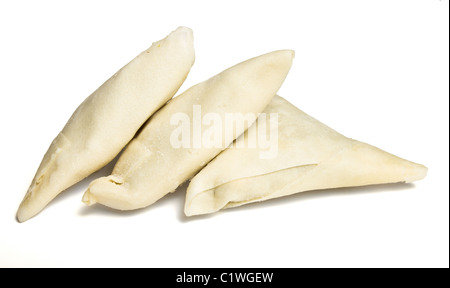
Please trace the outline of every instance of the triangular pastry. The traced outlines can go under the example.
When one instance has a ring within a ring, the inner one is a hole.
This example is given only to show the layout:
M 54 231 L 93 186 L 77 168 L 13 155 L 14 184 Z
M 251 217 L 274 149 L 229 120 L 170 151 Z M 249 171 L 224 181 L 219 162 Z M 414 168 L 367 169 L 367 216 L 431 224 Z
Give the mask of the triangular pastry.
M 25 221 L 37 214 L 54 198 L 61 192 L 101 168 L 114 159 L 132 138 L 145 121 L 157 110 L 173 97 L 186 78 L 195 60 L 192 30 L 185 27 L 179 27 L 164 39 L 155 43 L 148 49 L 140 54 L 110 78 L 83 102 L 76 110 L 63 129 L 51 144 L 17 212 L 17 218 L 19 222 Z
M 188 186 L 185 203 L 185 212 L 187 216 L 210 213 L 223 209 L 311 190 L 401 182 L 410 182 L 424 178 L 427 172 L 427 167 L 400 158 L 370 145 L 346 137 L 342 135 L 306 114 L 279 96 L 275 96 L 264 112 L 266 116 L 258 118 L 255 124 L 247 130 L 245 134 L 238 138 L 232 146 L 222 152 L 194 177 Z M 253 148 L 246 144 L 251 139 L 259 139 L 255 134 L 265 130 L 266 134 L 277 130 L 277 154 L 273 157 L 263 157 L 269 148 L 262 149 L 260 144 Z M 278 116 L 276 126 L 269 116 L 272 113 Z M 258 129 L 261 125 L 265 129 Z
M 120 210 L 131 210 L 145 207 L 150 205 L 165 195 L 174 191 L 181 184 L 192 177 L 213 158 L 228 146 L 252 124 L 269 103 L 282 84 L 290 69 L 294 55 L 292 50 L 280 50 L 259 56 L 240 63 L 199 84 L 195 85 L 173 99 L 153 116 L 126 148 L 113 169 L 112 175 L 94 180 L 85 193 L 82 200 L 87 205 L 98 203 Z M 187 143 L 192 145 L 180 146 L 177 140 L 179 135 L 175 133 L 179 127 L 173 125 L 175 119 L 187 119 L 187 127 L 192 129 L 183 135 L 195 138 L 198 133 L 196 117 L 201 116 L 203 125 L 206 118 L 218 120 L 212 123 L 225 123 L 228 115 L 251 115 L 243 125 L 214 125 L 206 131 L 216 131 L 218 135 L 223 135 L 221 145 L 208 146 L 195 144 L 193 139 Z M 201 110 L 201 115 L 195 112 Z

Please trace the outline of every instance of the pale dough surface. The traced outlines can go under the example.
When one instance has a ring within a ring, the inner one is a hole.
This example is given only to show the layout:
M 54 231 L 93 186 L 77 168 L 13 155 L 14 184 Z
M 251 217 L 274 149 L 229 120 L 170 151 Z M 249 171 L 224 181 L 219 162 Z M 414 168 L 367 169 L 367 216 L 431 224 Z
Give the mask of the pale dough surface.
M 83 197 L 83 202 L 89 205 L 99 203 L 116 209 L 127 210 L 142 208 L 150 205 L 165 195 L 173 191 L 181 184 L 192 177 L 212 159 L 230 144 L 252 124 L 269 103 L 282 84 L 290 69 L 294 55 L 292 50 L 280 50 L 259 56 L 240 63 L 224 71 L 209 79 L 190 88 L 172 100 L 154 115 L 136 138 L 132 140 L 117 162 L 111 175 L 93 181 Z M 203 114 L 213 113 L 223 119 L 227 113 L 253 114 L 252 122 L 242 127 L 235 126 L 230 129 L 222 127 L 223 139 L 230 139 L 229 143 L 225 143 L 224 147 L 176 148 L 170 143 L 171 134 L 175 128 L 169 123 L 173 114 L 182 113 L 189 116 L 191 128 L 193 127 L 193 105 L 199 105 Z
M 25 221 L 38 213 L 55 197 L 61 192 L 107 164 L 115 157 L 132 138 L 145 121 L 157 110 L 173 97 L 186 78 L 195 60 L 192 29 L 184 27 L 179 27 L 165 38 L 155 43 L 148 49 L 140 54 L 116 73 L 86 99 L 76 110 L 63 129 L 50 146 L 17 213 L 17 217 L 20 222 Z
M 427 171 L 427 167 L 400 158 L 370 145 L 346 137 L 311 117 L 297 108 L 281 97 L 275 96 L 264 112 L 267 114 L 278 113 L 278 155 L 272 159 L 260 159 L 261 148 L 241 148 L 231 147 L 223 151 L 194 177 L 188 186 L 185 204 L 185 214 L 189 216 L 215 212 L 222 209 L 265 200 L 310 190 L 401 182 L 409 182 L 425 178 Z M 257 132 L 257 126 L 270 118 L 260 119 L 235 142 L 242 142 Z M 271 123 L 265 123 L 268 130 Z

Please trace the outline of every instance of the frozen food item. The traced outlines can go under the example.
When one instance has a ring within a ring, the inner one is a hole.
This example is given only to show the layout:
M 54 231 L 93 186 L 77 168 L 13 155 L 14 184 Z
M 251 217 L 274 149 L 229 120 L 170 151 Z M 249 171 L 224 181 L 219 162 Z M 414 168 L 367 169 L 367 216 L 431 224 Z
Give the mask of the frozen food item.
M 179 27 L 164 39 L 154 43 L 150 48 L 140 54 L 116 73 L 86 99 L 76 110 L 63 129 L 51 144 L 17 212 L 17 218 L 19 222 L 25 221 L 39 213 L 47 204 L 61 192 L 81 180 L 110 162 L 134 136 L 137 131 L 150 116 L 173 97 L 186 78 L 195 59 L 193 43 L 193 34 L 191 29 L 184 27 Z
M 267 116 L 259 119 L 242 136 L 237 139 L 233 146 L 223 151 L 194 177 L 188 187 L 185 202 L 185 212 L 187 216 L 212 213 L 222 209 L 289 195 L 304 191 L 342 187 L 401 182 L 410 182 L 424 178 L 427 172 L 427 167 L 400 158 L 370 145 L 345 137 L 303 112 L 279 96 L 275 96 L 263 113 Z M 253 149 L 246 144 L 252 139 L 260 139 L 256 134 L 266 130 L 267 136 L 274 128 L 278 131 L 277 152 L 275 157 L 260 157 L 269 149 L 257 144 Z M 277 115 L 276 123 L 269 117 L 271 113 Z
M 259 56 L 240 63 L 199 84 L 195 85 L 173 99 L 153 116 L 126 148 L 113 169 L 112 175 L 94 180 L 84 195 L 82 201 L 88 205 L 99 203 L 119 210 L 132 210 L 148 206 L 167 194 L 174 191 L 178 186 L 193 176 L 212 159 L 230 144 L 252 124 L 269 103 L 282 84 L 292 64 L 294 52 L 290 50 L 280 50 Z M 205 139 L 206 135 L 220 136 L 222 145 L 204 145 L 195 141 L 202 125 L 207 129 L 201 138 Z M 240 115 L 248 120 L 241 125 L 215 125 L 225 122 L 228 115 Z M 188 125 L 177 127 L 178 120 Z M 176 133 L 184 128 L 193 128 L 191 130 Z M 188 136 L 192 136 L 192 141 L 185 141 Z M 201 111 L 201 120 L 196 112 Z M 214 123 L 213 125 L 203 125 L 207 122 Z M 209 135 L 206 131 L 216 131 Z M 177 140 L 185 136 L 181 143 Z

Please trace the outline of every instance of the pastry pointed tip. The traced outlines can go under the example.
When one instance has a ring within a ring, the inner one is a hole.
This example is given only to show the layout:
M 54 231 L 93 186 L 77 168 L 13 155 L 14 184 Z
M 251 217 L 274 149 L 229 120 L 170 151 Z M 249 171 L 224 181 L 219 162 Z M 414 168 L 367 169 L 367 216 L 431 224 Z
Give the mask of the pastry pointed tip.
M 185 37 L 182 39 L 187 39 L 191 41 L 193 40 L 193 30 L 190 28 L 184 26 L 180 26 L 175 30 L 172 32 L 177 35 L 179 37 Z
M 26 219 L 22 218 L 19 213 L 18 211 L 16 214 L 16 219 L 18 223 L 22 223 L 26 221 Z
M 290 54 L 292 59 L 296 58 L 295 57 L 295 51 L 293 50 L 285 50 L 288 51 Z
M 193 32 L 192 29 L 188 27 L 184 26 L 180 26 L 174 31 L 181 32 L 185 33 L 187 34 L 191 34 L 192 36 Z
M 295 57 L 295 52 L 294 50 L 286 49 L 284 50 L 280 50 L 272 52 L 274 56 L 276 55 L 281 58 L 284 59 L 289 62 L 292 62 Z M 281 60 L 276 60 L 279 61 Z
M 192 210 L 190 205 L 185 205 L 184 212 L 185 216 L 190 217 L 196 215 L 194 211 Z
M 82 198 L 82 202 L 88 206 L 92 206 L 93 205 L 97 202 L 93 196 L 90 192 L 89 188 L 84 194 Z
M 172 32 L 172 35 L 178 39 L 187 43 L 191 43 L 192 48 L 193 50 L 192 42 L 194 41 L 193 30 L 190 28 L 183 26 L 179 26 L 177 29 Z
M 354 165 L 354 167 L 359 167 L 358 173 L 350 171 L 346 171 L 347 175 L 355 174 L 361 176 L 361 178 L 372 182 L 371 184 L 395 183 L 400 182 L 409 183 L 423 179 L 427 176 L 428 168 L 422 164 L 416 163 L 394 155 L 369 144 L 360 142 L 356 142 L 352 149 L 349 149 L 347 155 L 347 161 L 351 161 Z M 337 163 L 335 163 L 336 166 L 340 166 L 340 169 L 345 171 L 345 167 L 343 167 Z M 345 174 L 341 176 L 345 179 Z
M 123 210 L 132 210 L 142 208 L 133 196 L 133 192 L 128 190 L 128 185 L 122 185 L 122 180 L 116 176 L 112 175 L 107 176 L 99 178 L 91 182 L 87 190 L 84 194 L 82 198 L 82 202 L 88 206 L 91 206 L 97 203 L 114 209 Z
M 22 204 L 20 205 L 16 214 L 16 220 L 20 223 L 22 223 L 28 220 L 34 216 L 34 214 L 30 213 L 30 210 L 24 207 L 22 201 Z
M 421 164 L 418 164 L 414 163 L 414 165 L 410 174 L 409 177 L 406 178 L 405 182 L 408 183 L 419 180 L 423 179 L 427 176 L 428 170 L 429 169 L 425 166 Z
M 28 220 L 33 217 L 37 214 L 42 210 L 42 207 L 39 205 L 41 201 L 37 201 L 34 196 L 34 192 L 33 188 L 30 188 L 20 204 L 16 213 L 16 220 L 20 223 L 22 223 Z

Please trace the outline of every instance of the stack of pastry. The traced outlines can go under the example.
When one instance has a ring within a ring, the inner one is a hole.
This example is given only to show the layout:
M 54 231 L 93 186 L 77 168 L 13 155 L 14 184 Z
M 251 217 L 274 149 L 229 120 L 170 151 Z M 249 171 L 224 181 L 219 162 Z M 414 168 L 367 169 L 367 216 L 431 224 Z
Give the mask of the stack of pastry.
M 36 215 L 60 193 L 106 165 L 122 151 L 111 175 L 93 180 L 81 200 L 88 205 L 100 204 L 121 210 L 132 210 L 149 206 L 189 180 L 185 202 L 185 212 L 187 216 L 210 213 L 223 209 L 311 190 L 400 182 L 409 182 L 425 178 L 427 167 L 400 158 L 367 144 L 345 137 L 306 114 L 276 94 L 287 76 L 294 57 L 293 50 L 279 50 L 241 62 L 175 96 L 195 62 L 192 29 L 180 27 L 139 55 L 110 78 L 80 105 L 51 144 L 17 212 L 17 218 L 21 223 Z M 174 145 L 179 136 L 195 138 L 195 127 L 207 127 L 210 133 L 216 140 L 212 145 Z M 275 149 L 267 158 L 267 145 L 261 145 L 260 131 L 275 135 Z M 182 116 L 190 130 L 174 134 L 176 115 Z M 244 115 L 245 121 L 236 121 L 226 125 L 228 115 Z M 197 119 L 196 110 L 209 117 L 209 121 Z M 248 145 L 250 139 L 259 139 L 252 145 Z M 274 115 L 273 119 L 262 115 Z

